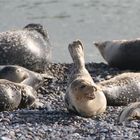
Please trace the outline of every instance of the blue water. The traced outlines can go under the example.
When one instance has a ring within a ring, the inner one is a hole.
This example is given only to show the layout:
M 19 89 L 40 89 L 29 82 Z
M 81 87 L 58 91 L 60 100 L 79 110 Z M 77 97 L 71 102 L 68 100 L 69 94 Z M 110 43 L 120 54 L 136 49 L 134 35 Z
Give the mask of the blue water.
M 99 62 L 104 61 L 98 51 L 93 45 L 94 41 L 104 40 L 121 39 L 128 39 L 140 37 L 140 0 L 0 0 L 0 31 L 4 31 L 17 28 L 18 29 L 23 27 L 29 23 L 40 23 L 47 27 L 49 32 L 50 40 L 52 43 L 52 62 L 71 62 L 71 60 L 67 47 L 69 43 L 76 39 L 80 39 L 83 43 L 85 47 L 85 58 L 87 62 Z

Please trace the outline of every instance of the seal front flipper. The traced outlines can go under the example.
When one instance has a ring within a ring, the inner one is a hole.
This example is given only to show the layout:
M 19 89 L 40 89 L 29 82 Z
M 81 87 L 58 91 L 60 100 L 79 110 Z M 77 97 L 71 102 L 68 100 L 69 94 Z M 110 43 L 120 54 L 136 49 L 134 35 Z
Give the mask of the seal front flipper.
M 123 109 L 118 118 L 118 122 L 121 123 L 124 121 L 136 118 L 136 119 L 140 119 L 140 102 L 137 102 L 129 104 L 126 108 Z

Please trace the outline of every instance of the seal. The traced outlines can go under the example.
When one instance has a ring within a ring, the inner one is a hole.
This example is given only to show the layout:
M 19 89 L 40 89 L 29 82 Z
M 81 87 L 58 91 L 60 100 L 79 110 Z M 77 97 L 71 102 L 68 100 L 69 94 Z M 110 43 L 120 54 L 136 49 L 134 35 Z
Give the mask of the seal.
M 140 52 L 140 38 L 133 40 L 117 40 L 109 41 L 99 42 L 95 42 L 94 44 L 98 49 L 103 57 L 108 63 L 110 66 L 114 67 L 118 67 L 120 69 L 125 69 L 140 70 Z
M 51 52 L 50 48 L 51 48 L 50 42 L 48 36 L 47 30 L 40 24 L 29 24 L 20 30 L 14 30 L 0 33 L 0 54 L 1 58 L 0 61 L 0 65 L 18 65 L 26 68 L 33 71 L 40 72 L 45 72 L 47 66 L 50 61 Z
M 124 106 L 129 104 L 130 103 L 140 101 L 140 73 L 128 72 L 127 73 L 123 73 L 116 76 L 108 80 L 103 81 L 96 84 L 101 88 L 101 89 L 105 95 L 107 100 L 107 105 L 112 106 Z
M 94 82 L 92 78 L 89 73 L 85 67 L 84 54 L 83 47 L 82 43 L 78 40 L 76 41 L 75 41 L 71 44 L 69 44 L 68 48 L 74 63 L 74 68 L 71 74 L 69 82 L 65 96 L 65 100 L 66 106 L 68 110 L 76 113 L 82 116 L 86 117 L 90 117 L 103 113 L 106 109 L 106 99 L 104 94 L 100 88 Z
M 36 97 L 37 93 L 36 93 L 35 89 L 34 89 L 30 86 L 22 84 L 15 83 L 4 79 L 1 79 L 0 82 L 0 111 L 9 111 L 19 108 L 26 108 L 31 106 L 34 105 L 35 101 L 36 101 Z
M 49 78 L 50 80 L 50 76 L 46 73 L 47 74 L 41 74 L 36 72 L 34 72 L 20 66 L 14 65 L 0 65 L 0 79 L 6 79 L 13 82 L 17 83 L 21 83 L 27 85 L 28 85 L 36 89 L 38 89 L 43 82 L 44 80 L 44 75 L 45 75 L 45 78 Z
M 123 109 L 118 118 L 118 122 L 121 123 L 124 121 L 136 118 L 136 119 L 140 119 L 140 102 L 137 102 L 129 104 L 126 108 Z

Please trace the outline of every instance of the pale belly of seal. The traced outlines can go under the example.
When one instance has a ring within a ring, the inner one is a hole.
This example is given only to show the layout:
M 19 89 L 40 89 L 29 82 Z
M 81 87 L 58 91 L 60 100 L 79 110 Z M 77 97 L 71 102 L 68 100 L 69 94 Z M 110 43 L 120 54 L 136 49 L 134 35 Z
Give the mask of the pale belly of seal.
M 119 105 L 126 105 L 132 102 L 140 101 L 140 73 L 125 73 L 121 74 L 112 78 L 109 80 L 104 81 L 99 83 L 98 85 L 101 86 L 102 89 L 107 99 L 107 105 L 114 105 L 112 106 Z

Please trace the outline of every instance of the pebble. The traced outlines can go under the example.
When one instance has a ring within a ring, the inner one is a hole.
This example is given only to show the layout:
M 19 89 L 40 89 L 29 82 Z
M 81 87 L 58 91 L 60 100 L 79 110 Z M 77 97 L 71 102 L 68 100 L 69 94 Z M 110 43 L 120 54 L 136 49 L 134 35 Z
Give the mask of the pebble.
M 97 116 L 93 118 L 84 118 L 70 113 L 66 110 L 64 102 L 64 96 L 66 91 L 67 83 L 70 73 L 70 69 L 72 68 L 72 64 L 57 64 L 53 63 L 55 64 L 50 64 L 46 71 L 50 72 L 56 79 L 45 80 L 41 88 L 38 89 L 38 97 L 42 104 L 43 102 L 43 107 L 35 109 L 30 108 L 26 109 L 17 110 L 10 112 L 0 112 L 0 139 L 8 140 L 8 138 L 25 140 L 29 139 L 40 140 L 83 140 L 93 140 L 91 139 L 100 140 L 107 140 L 130 139 L 138 139 L 140 136 L 140 121 L 134 120 L 125 124 L 121 125 L 117 124 L 117 117 L 122 109 L 122 107 L 108 107 L 106 113 L 100 116 Z M 85 65 L 89 69 L 90 73 L 96 82 L 113 77 L 115 75 L 116 75 L 122 72 L 115 68 L 111 68 L 107 65 L 103 63 L 89 63 Z

